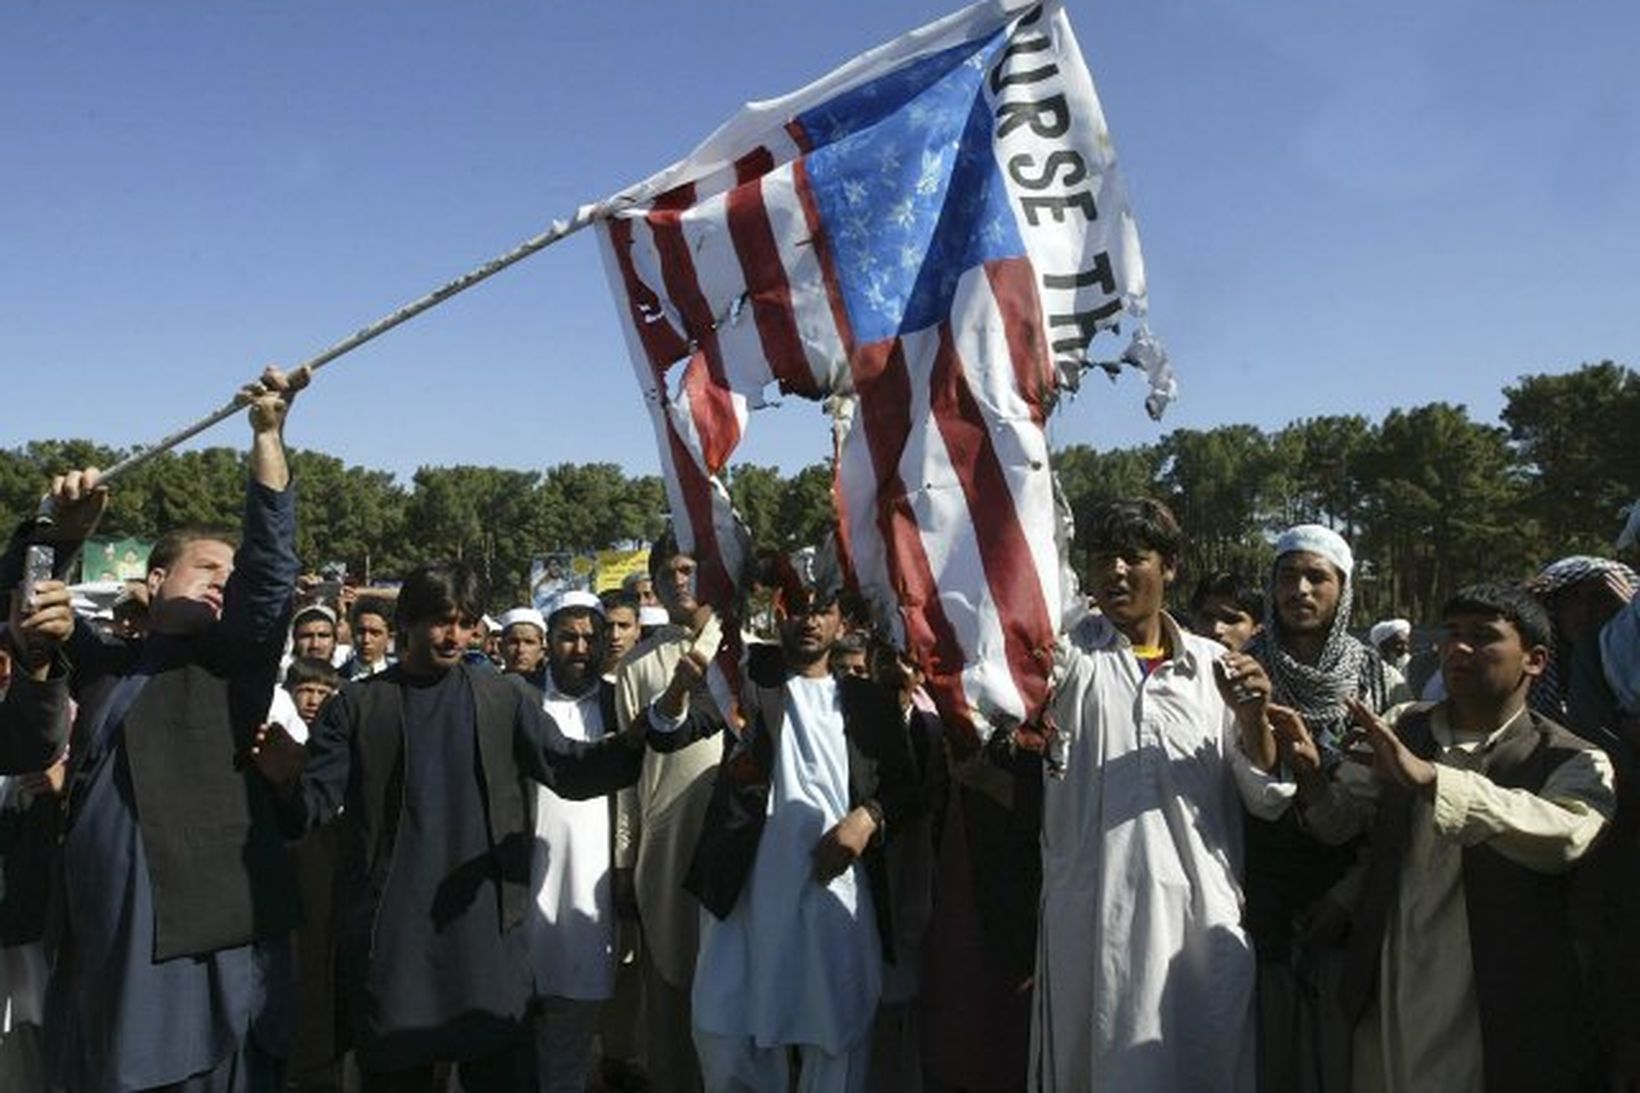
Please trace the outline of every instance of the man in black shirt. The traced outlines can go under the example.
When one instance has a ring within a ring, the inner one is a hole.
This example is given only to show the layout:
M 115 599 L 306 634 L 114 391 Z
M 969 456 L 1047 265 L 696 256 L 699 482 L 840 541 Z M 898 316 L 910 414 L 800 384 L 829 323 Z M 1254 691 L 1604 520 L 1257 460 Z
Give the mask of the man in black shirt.
M 534 1078 L 524 1014 L 534 989 L 523 929 L 529 898 L 533 781 L 571 800 L 599 796 L 635 782 L 642 758 L 642 738 L 616 735 L 593 742 L 569 740 L 542 709 L 538 695 L 518 680 L 464 663 L 464 654 L 483 613 L 481 582 L 466 565 L 453 563 L 424 566 L 409 574 L 398 598 L 397 621 L 406 644 L 398 665 L 344 689 L 321 714 L 305 751 L 274 725 L 263 729 L 254 752 L 257 768 L 279 788 L 286 831 L 293 837 L 341 812 L 343 836 L 338 932 L 341 996 L 367 1090 L 431 1090 L 434 1062 L 457 1061 L 467 1090 L 524 1088 Z

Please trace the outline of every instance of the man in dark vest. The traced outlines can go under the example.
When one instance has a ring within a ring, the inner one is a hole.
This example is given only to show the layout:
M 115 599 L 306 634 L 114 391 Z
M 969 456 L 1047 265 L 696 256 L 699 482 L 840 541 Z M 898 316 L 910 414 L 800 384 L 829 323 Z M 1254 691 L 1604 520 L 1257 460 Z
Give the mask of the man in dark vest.
M 1611 762 L 1600 750 L 1528 708 L 1527 693 L 1547 661 L 1553 631 L 1543 610 L 1523 589 L 1485 583 L 1462 590 L 1444 605 L 1440 659 L 1449 697 L 1437 704 L 1401 707 L 1393 727 L 1356 699 L 1350 762 L 1330 781 L 1322 776 L 1319 752 L 1300 719 L 1290 714 L 1277 726 L 1298 775 L 1305 826 L 1323 840 L 1338 842 L 1369 830 L 1372 850 L 1348 945 L 1340 995 L 1354 1026 L 1353 1090 L 1531 1091 L 1541 1093 L 1599 1088 L 1602 1068 L 1591 1032 L 1566 906 L 1568 874 L 1608 823 L 1615 804 Z
M 291 398 L 308 377 L 271 368 L 243 391 L 253 432 L 242 541 L 215 531 L 179 531 L 162 536 L 148 557 L 149 633 L 138 643 L 104 638 L 66 613 L 67 589 L 51 581 L 36 599 L 35 623 L 18 618 L 29 679 L 21 704 L 8 704 L 0 718 L 0 737 L 32 737 L 46 724 L 67 737 L 67 695 L 78 701 L 61 852 L 61 882 L 46 936 L 56 955 L 45 1024 L 46 1050 L 58 1084 L 77 1093 L 151 1089 L 215 1091 L 278 1088 L 289 1017 L 285 939 L 298 916 L 294 887 L 268 792 L 242 761 L 273 693 L 298 565 L 294 549 L 295 506 L 281 433 Z M 55 482 L 57 564 L 61 572 L 98 521 L 106 496 L 92 468 Z M 17 537 L 0 580 L 10 586 L 26 535 Z
M 535 988 L 526 940 L 534 827 L 532 782 L 572 800 L 601 796 L 635 781 L 644 743 L 635 733 L 589 741 L 568 739 L 542 707 L 541 694 L 522 680 L 464 659 L 484 611 L 483 588 L 474 571 L 459 562 L 420 566 L 406 577 L 397 601 L 396 624 L 405 641 L 397 665 L 344 688 L 319 715 L 305 750 L 275 725 L 262 730 L 254 750 L 255 765 L 279 790 L 282 820 L 292 838 L 341 814 L 337 938 L 340 1000 L 367 1091 L 433 1090 L 436 1063 L 457 1062 L 467 1091 L 532 1089 L 535 1078 L 526 1012 Z
M 883 961 L 895 956 L 884 840 L 909 818 L 918 804 L 913 759 L 895 694 L 867 679 L 833 677 L 828 658 L 843 625 L 835 593 L 808 587 L 794 574 L 776 600 L 782 645 L 750 648 L 740 702 L 744 723 L 730 733 L 686 883 L 704 909 L 691 1003 L 693 1033 L 706 1089 L 783 1093 L 789 1086 L 790 1048 L 801 1058 L 802 1088 L 817 1093 L 859 1093 L 865 1088 L 871 1027 L 881 988 Z M 679 659 L 671 682 L 645 714 L 652 747 L 673 750 L 725 730 L 727 724 L 712 703 L 700 700 L 708 665 L 701 650 L 689 649 Z

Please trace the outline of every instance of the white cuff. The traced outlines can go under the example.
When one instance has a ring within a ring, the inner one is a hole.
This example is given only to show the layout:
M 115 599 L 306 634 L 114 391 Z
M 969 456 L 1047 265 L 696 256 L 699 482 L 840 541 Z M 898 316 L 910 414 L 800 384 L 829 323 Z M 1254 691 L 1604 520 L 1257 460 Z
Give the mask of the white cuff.
M 674 733 L 682 726 L 687 716 L 687 696 L 683 712 L 675 718 L 669 717 L 659 709 L 660 695 L 650 703 L 648 710 L 648 722 L 651 729 L 664 734 Z

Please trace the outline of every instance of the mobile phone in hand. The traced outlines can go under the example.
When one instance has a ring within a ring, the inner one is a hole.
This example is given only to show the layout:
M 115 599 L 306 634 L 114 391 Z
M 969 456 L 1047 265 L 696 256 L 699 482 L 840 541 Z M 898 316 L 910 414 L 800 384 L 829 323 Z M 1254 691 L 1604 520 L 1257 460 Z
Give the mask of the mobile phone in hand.
M 23 580 L 19 586 L 24 613 L 32 614 L 36 608 L 35 598 L 37 584 L 52 579 L 55 562 L 55 549 L 49 545 L 35 544 L 29 546 L 26 551 Z

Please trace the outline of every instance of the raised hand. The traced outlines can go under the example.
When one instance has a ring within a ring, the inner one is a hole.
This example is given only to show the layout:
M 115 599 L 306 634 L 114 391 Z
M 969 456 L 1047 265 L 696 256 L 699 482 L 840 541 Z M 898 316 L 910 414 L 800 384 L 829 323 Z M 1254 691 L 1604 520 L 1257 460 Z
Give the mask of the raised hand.
M 1284 761 L 1300 778 L 1320 774 L 1323 768 L 1320 750 L 1302 717 L 1293 709 L 1272 703 L 1267 710 L 1267 717 Z
M 1262 665 L 1253 657 L 1238 652 L 1227 652 L 1215 662 L 1215 681 L 1224 700 L 1239 721 L 1244 723 L 1262 719 L 1271 699 L 1272 685 Z
M 674 670 L 672 678 L 656 703 L 658 711 L 669 718 L 679 718 L 684 714 L 684 699 L 704 682 L 708 666 L 707 657 L 691 648 L 681 656 Z
M 77 542 L 90 536 L 101 519 L 108 500 L 107 488 L 100 484 L 100 470 L 93 466 L 55 476 L 51 481 L 46 501 L 52 523 L 41 531 L 41 537 L 50 541 Z
M 294 739 L 281 724 L 271 723 L 259 726 L 250 752 L 252 762 L 261 775 L 281 791 L 287 791 L 296 784 L 307 762 L 307 749 Z
M 1437 778 L 1434 764 L 1415 755 L 1395 733 L 1385 721 L 1357 699 L 1348 701 L 1348 709 L 1355 729 L 1346 741 L 1347 745 L 1363 741 L 1370 749 L 1370 759 L 1357 760 L 1369 762 L 1379 776 L 1396 784 L 1431 795 Z M 1349 753 L 1353 759 L 1359 753 Z
M 276 432 L 282 429 L 290 406 L 298 392 L 307 386 L 311 379 L 311 370 L 305 367 L 297 369 L 287 374 L 277 367 L 269 365 L 258 379 L 244 386 L 239 393 L 239 400 L 250 407 L 250 420 L 254 433 Z
M 25 604 L 21 589 L 11 590 L 8 616 L 10 637 L 24 667 L 37 679 L 45 679 L 52 655 L 73 633 L 74 622 L 70 592 L 64 582 L 52 580 L 35 582 L 32 599 Z

